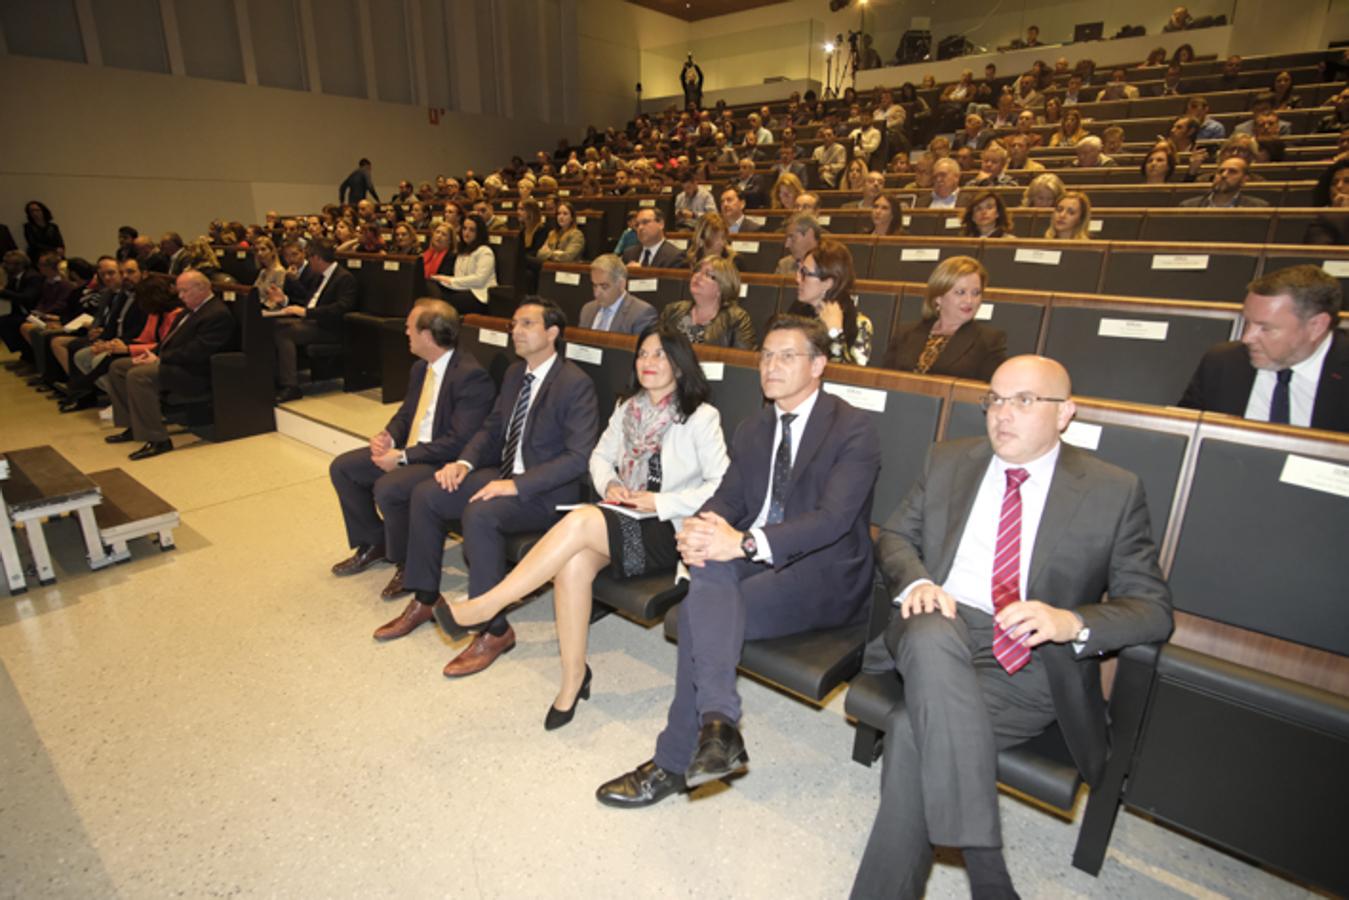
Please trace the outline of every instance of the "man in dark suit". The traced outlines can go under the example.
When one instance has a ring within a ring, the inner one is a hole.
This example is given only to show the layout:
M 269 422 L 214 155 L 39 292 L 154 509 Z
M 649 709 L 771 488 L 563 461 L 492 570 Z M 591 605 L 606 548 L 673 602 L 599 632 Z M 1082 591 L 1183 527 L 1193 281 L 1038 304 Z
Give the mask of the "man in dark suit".
M 21 327 L 29 313 L 37 306 L 42 286 L 42 277 L 31 267 L 28 255 L 22 251 L 10 250 L 3 255 L 3 267 L 7 277 L 6 286 L 0 289 L 0 299 L 10 303 L 10 310 L 0 321 L 0 337 L 11 352 L 19 352 L 27 348 L 27 343 L 21 336 Z
M 594 260 L 591 267 L 592 301 L 587 302 L 581 310 L 579 328 L 637 335 L 657 319 L 656 308 L 627 292 L 628 272 L 621 259 L 613 254 L 604 254 Z
M 917 208 L 935 208 L 962 209 L 969 204 L 972 197 L 970 192 L 962 194 L 959 188 L 961 172 L 959 163 L 953 158 L 947 157 L 938 160 L 933 164 L 932 175 L 932 190 L 919 195 L 916 204 Z
M 306 249 L 308 268 L 314 275 L 316 284 L 307 300 L 282 307 L 274 320 L 274 338 L 277 354 L 278 403 L 300 399 L 302 393 L 298 386 L 297 349 L 299 345 L 319 343 L 340 344 L 342 340 L 341 329 L 344 315 L 356 309 L 358 287 L 355 276 L 336 262 L 335 244 L 330 238 L 311 241 Z
M 745 195 L 736 185 L 732 184 L 723 190 L 720 199 L 721 214 L 726 222 L 728 231 L 731 235 L 756 232 L 762 229 L 763 225 L 761 221 L 749 218 L 744 214 L 748 200 Z
M 70 377 L 67 387 L 67 397 L 58 408 L 63 414 L 89 408 L 97 404 L 96 385 L 116 360 L 129 355 L 129 346 L 142 333 L 149 315 L 136 299 L 136 290 L 141 280 L 141 272 L 138 258 L 132 255 L 120 263 L 121 289 L 95 320 L 89 331 L 87 344 L 79 347 L 72 345 Z
M 374 187 L 372 177 L 372 165 L 369 159 L 363 158 L 359 160 L 358 167 L 339 185 L 339 204 L 356 204 L 366 198 L 367 194 L 373 197 L 375 202 L 379 203 L 380 199 Z
M 405 400 L 384 430 L 372 437 L 369 448 L 351 450 L 336 457 L 330 467 L 330 477 L 339 498 L 352 556 L 333 566 L 333 574 L 343 576 L 359 573 L 381 559 L 391 560 L 397 569 L 382 594 L 387 600 L 404 594 L 403 577 L 407 551 L 409 503 L 414 487 L 433 478 L 436 469 L 456 459 L 484 421 L 495 399 L 495 385 L 473 355 L 456 351 L 460 319 L 452 306 L 438 299 L 419 299 L 407 317 L 405 329 L 412 354 L 418 358 L 412 368 Z
M 816 320 L 784 315 L 770 320 L 759 359 L 763 395 L 774 402 L 736 429 L 730 467 L 713 497 L 685 523 L 676 541 L 693 578 L 680 611 L 676 691 L 653 759 L 599 787 L 596 799 L 614 807 L 645 807 L 677 792 L 744 770 L 749 760 L 738 727 L 741 708 L 735 673 L 744 642 L 845 625 L 863 615 L 873 584 L 873 552 L 869 529 L 873 489 L 880 465 L 879 438 L 869 415 L 820 390 L 830 345 L 827 330 Z
M 1349 432 L 1349 336 L 1336 328 L 1343 296 L 1338 281 L 1314 265 L 1301 265 L 1275 271 L 1251 283 L 1243 305 L 1245 329 L 1240 341 L 1220 344 L 1205 353 L 1178 406 L 1297 426 Z
M 755 172 L 755 160 L 742 155 L 738 165 L 738 177 L 732 186 L 738 191 L 743 200 L 746 207 L 753 209 L 765 208 L 769 206 L 768 197 L 771 185 L 767 184 L 764 176 Z
M 1019 356 L 998 367 L 984 401 L 988 435 L 934 446 L 924 473 L 880 534 L 876 558 L 899 608 L 885 632 L 867 647 L 864 671 L 899 674 L 906 694 L 887 724 L 880 806 L 851 896 L 922 896 L 935 845 L 962 847 L 974 897 L 1016 897 L 1002 855 L 996 784 L 996 751 L 1031 739 L 1057 720 L 1075 762 L 1089 784 L 1100 780 L 1107 756 L 1107 723 L 1099 673 L 1099 656 L 1128 645 L 1166 640 L 1172 628 L 1170 596 L 1159 567 L 1139 478 L 1059 441 L 1074 413 L 1069 375 L 1058 363 L 1042 357 Z
M 168 274 L 175 276 L 180 275 L 186 266 L 186 254 L 183 240 L 177 232 L 169 231 L 162 235 L 159 242 L 159 251 L 168 260 Z
M 176 279 L 177 295 L 185 308 L 157 350 L 118 359 L 109 368 L 109 388 L 115 422 L 123 431 L 105 438 L 108 443 L 143 441 L 143 446 L 130 454 L 130 459 L 138 460 L 171 451 L 173 446 L 162 419 L 161 393 L 191 395 L 202 394 L 210 388 L 210 356 L 227 346 L 234 334 L 234 317 L 223 301 L 214 297 L 209 279 L 197 270 L 188 269 Z
M 628 267 L 669 268 L 684 268 L 683 251 L 665 240 L 665 218 L 663 213 L 655 207 L 646 207 L 637 213 L 634 227 L 639 243 L 623 251 L 622 260 Z
M 469 597 L 478 596 L 497 584 L 504 573 L 507 535 L 547 530 L 561 517 L 555 507 L 581 501 L 590 456 L 597 439 L 598 416 L 596 392 L 591 378 L 563 356 L 565 316 L 553 301 L 529 296 L 517 307 L 512 322 L 513 349 L 522 360 L 507 370 L 493 411 L 456 459 L 414 489 L 410 506 L 410 529 L 404 585 L 416 593 L 403 612 L 374 633 L 377 640 L 400 638 L 434 617 L 438 605 L 447 631 L 458 634 L 439 591 L 444 540 L 451 523 L 459 519 L 465 559 L 469 567 Z M 481 671 L 514 646 L 515 636 L 504 614 L 500 614 L 443 670 L 446 677 L 461 677 Z

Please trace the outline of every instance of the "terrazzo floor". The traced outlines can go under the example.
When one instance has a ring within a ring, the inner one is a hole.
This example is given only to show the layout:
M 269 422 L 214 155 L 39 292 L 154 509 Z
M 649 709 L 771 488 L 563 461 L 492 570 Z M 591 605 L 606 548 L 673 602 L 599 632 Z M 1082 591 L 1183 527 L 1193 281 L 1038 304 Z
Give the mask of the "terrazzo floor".
M 9 371 L 0 371 L 0 449 L 52 443 L 84 471 L 120 464 L 181 511 L 177 550 L 166 554 L 138 540 L 130 564 L 88 572 L 73 522 L 49 525 L 59 581 L 0 604 L 0 897 L 566 897 L 833 898 L 846 896 L 875 808 L 879 771 L 849 762 L 852 728 L 843 716 L 841 690 L 820 710 L 758 684 L 741 680 L 753 767 L 748 777 L 641 811 L 610 810 L 593 800 L 594 787 L 649 757 L 672 691 L 675 653 L 659 632 L 611 615 L 591 629 L 594 693 L 568 728 L 545 734 L 541 721 L 556 688 L 556 645 L 547 593 L 514 615 L 519 647 L 483 674 L 452 684 L 439 671 L 458 648 L 430 627 L 384 646 L 369 634 L 398 610 L 378 598 L 387 567 L 340 581 L 327 572 L 346 549 L 324 453 L 277 434 L 214 445 L 180 434 L 170 455 L 130 464 L 93 412 L 63 416 Z M 1077 827 L 1006 795 L 1001 801 L 1011 871 L 1025 897 L 1311 897 L 1294 884 L 1128 813 L 1122 814 L 1099 879 L 1070 868 Z M 931 878 L 928 897 L 967 897 L 964 870 L 941 863 Z M 458 548 L 447 547 L 445 589 L 465 583 Z M 359 410 L 357 397 L 324 401 L 377 423 L 388 411 Z

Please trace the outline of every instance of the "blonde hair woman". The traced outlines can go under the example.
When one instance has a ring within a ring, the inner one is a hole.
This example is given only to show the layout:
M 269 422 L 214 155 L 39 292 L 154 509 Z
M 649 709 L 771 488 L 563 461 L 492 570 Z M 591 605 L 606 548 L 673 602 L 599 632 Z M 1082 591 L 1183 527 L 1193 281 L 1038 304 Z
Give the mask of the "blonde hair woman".
M 707 344 L 751 350 L 757 346 L 757 338 L 749 314 L 738 303 L 741 286 L 740 276 L 732 261 L 720 256 L 707 256 L 696 265 L 691 276 L 689 290 L 692 300 L 684 300 L 666 305 L 662 311 L 660 321 L 662 328 L 683 334 L 692 344 Z
M 801 194 L 806 192 L 804 186 L 797 176 L 789 172 L 783 172 L 774 184 L 771 191 L 771 198 L 778 204 L 778 208 L 790 210 L 795 210 L 796 198 Z
M 273 285 L 279 290 L 284 288 L 286 269 L 281 263 L 274 241 L 269 237 L 264 236 L 257 238 L 253 246 L 254 257 L 258 267 L 258 274 L 254 283 L 258 298 L 269 307 L 284 305 L 284 301 L 279 304 L 268 301 L 269 290 Z
M 705 257 L 714 256 L 734 261 L 734 253 L 729 244 L 729 229 L 725 221 L 719 213 L 711 212 L 704 215 L 694 230 L 686 255 L 690 267 L 696 267 Z
M 1052 173 L 1047 172 L 1034 178 L 1023 193 L 1021 207 L 1053 209 L 1066 192 L 1066 187 L 1060 178 Z
M 1055 207 L 1050 226 L 1044 236 L 1049 239 L 1070 240 L 1090 240 L 1091 209 L 1090 202 L 1085 193 L 1077 191 L 1068 191 L 1061 197 Z
M 943 261 L 933 271 L 927 283 L 922 320 L 900 326 L 891 342 L 883 364 L 888 368 L 917 373 L 988 381 L 1007 355 L 1005 332 L 975 320 L 988 279 L 988 272 L 980 262 L 968 256 L 956 256 Z

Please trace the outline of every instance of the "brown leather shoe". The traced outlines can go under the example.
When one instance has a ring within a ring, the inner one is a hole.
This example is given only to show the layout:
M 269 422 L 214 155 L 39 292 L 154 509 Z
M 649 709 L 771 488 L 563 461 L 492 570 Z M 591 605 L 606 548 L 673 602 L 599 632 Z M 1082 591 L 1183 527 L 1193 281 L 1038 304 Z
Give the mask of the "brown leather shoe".
M 356 574 L 364 571 L 377 562 L 382 561 L 385 556 L 385 548 L 383 544 L 361 545 L 355 548 L 352 556 L 332 566 L 332 574 L 339 576 L 347 576 Z
M 382 599 L 391 600 L 405 595 L 411 592 L 403 583 L 404 570 L 404 566 L 397 565 L 395 572 L 386 586 L 382 589 L 381 594 Z
M 450 678 L 462 677 L 478 673 L 490 666 L 498 657 L 514 648 L 516 642 L 513 628 L 508 627 L 507 631 L 499 637 L 484 632 L 476 636 L 470 646 L 444 667 L 443 674 Z
M 384 641 L 404 637 L 421 625 L 434 619 L 433 605 L 422 604 L 414 598 L 407 606 L 399 616 L 382 626 L 374 632 L 374 639 Z M 444 603 L 443 597 L 438 596 L 436 603 Z

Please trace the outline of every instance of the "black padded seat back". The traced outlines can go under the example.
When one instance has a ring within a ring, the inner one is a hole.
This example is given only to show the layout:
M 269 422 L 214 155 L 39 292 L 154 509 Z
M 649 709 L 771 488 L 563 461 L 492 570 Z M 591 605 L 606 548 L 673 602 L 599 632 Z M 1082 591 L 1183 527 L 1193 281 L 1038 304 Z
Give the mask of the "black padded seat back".
M 1144 216 L 1141 210 L 1094 210 L 1089 232 L 1093 239 L 1112 241 L 1132 241 L 1138 239 Z M 1050 225 L 1046 216 L 1045 229 Z
M 859 279 L 867 278 L 871 268 L 873 255 L 875 248 L 875 242 L 870 236 L 846 235 L 833 235 L 845 245 L 851 254 L 855 277 Z
M 872 224 L 870 211 L 862 211 L 855 209 L 836 209 L 823 214 L 823 218 L 831 220 L 824 226 L 828 231 L 838 237 L 865 235 L 870 235 Z
M 406 317 L 418 295 L 418 284 L 424 284 L 424 275 L 420 260 L 403 257 L 345 256 L 338 259 L 356 276 L 359 288 L 358 309 L 369 314 L 386 317 Z
M 1172 312 L 1140 305 L 1137 310 L 1125 305 L 1083 305 L 1061 306 L 1056 302 L 1049 312 L 1042 354 L 1063 363 L 1071 374 L 1075 393 L 1092 397 L 1164 405 L 1177 403 L 1205 351 L 1215 344 L 1232 339 L 1239 309 L 1234 307 L 1230 314 L 1208 313 L 1202 315 L 1179 308 Z
M 1230 211 L 1207 210 L 1150 211 L 1142 223 L 1139 239 L 1145 241 L 1174 242 L 1196 241 L 1213 242 L 1264 243 L 1268 238 L 1272 216 L 1270 212 L 1254 215 L 1232 215 Z
M 604 211 L 590 208 L 593 204 L 591 200 L 576 201 L 576 221 L 583 234 L 585 243 L 580 259 L 589 260 L 608 251 L 611 245 L 606 243 L 606 215 Z
M 560 306 L 566 315 L 568 324 L 578 325 L 582 307 L 593 298 L 589 268 L 578 271 L 553 269 L 546 266 L 541 273 L 539 288 L 539 295 L 552 300 Z
M 215 247 L 220 263 L 220 269 L 242 285 L 252 285 L 257 277 L 259 269 L 254 255 L 254 251 L 246 247 L 234 246 Z
M 905 212 L 902 222 L 905 229 L 909 235 L 917 237 L 934 236 L 938 234 L 938 229 L 941 224 L 941 220 L 937 214 L 919 210 L 911 210 Z
M 873 280 L 915 282 L 926 283 L 932 272 L 940 262 L 953 256 L 963 255 L 979 257 L 979 242 L 972 241 L 956 244 L 936 238 L 915 238 L 895 243 L 882 242 L 877 244 L 874 250 L 869 278 Z
M 1341 310 L 1345 310 L 1349 296 L 1349 266 L 1349 254 L 1345 254 L 1340 248 L 1327 247 L 1322 250 L 1314 245 L 1301 248 L 1271 246 L 1267 248 L 1264 257 L 1262 275 L 1269 274 L 1278 270 L 1298 265 L 1312 265 L 1323 270 L 1339 281 L 1343 292 Z
M 601 430 L 605 427 L 615 407 L 618 396 L 627 390 L 633 372 L 636 340 L 635 335 L 629 338 L 629 349 L 601 347 L 585 342 L 586 332 L 579 330 L 566 332 L 566 357 L 581 368 L 594 382 L 598 403 L 599 422 Z
M 783 288 L 776 284 L 751 284 L 742 282 L 740 304 L 749 314 L 754 327 L 756 347 L 761 343 L 768 321 L 777 313 Z
M 505 332 L 488 329 L 481 329 L 471 325 L 464 325 L 461 330 L 458 348 L 461 352 L 467 352 L 473 354 L 484 369 L 490 374 L 498 390 L 501 385 L 506 371 L 517 358 L 511 348 L 510 336 Z
M 760 236 L 760 232 L 751 232 L 731 236 L 731 246 L 735 253 L 737 266 L 742 273 L 770 274 L 774 272 L 778 262 L 786 252 L 783 243 L 783 236 L 779 234 Z
M 711 401 L 720 413 L 722 428 L 729 451 L 736 429 L 740 423 L 760 410 L 764 403 L 758 371 L 747 367 L 703 359 L 702 364 L 712 390 Z
M 653 622 L 662 618 L 669 609 L 681 600 L 687 591 L 687 580 L 676 583 L 673 571 L 628 578 L 614 578 L 607 567 L 596 576 L 592 589 L 594 599 L 630 617 L 643 622 Z
M 1349 520 L 1349 497 L 1334 491 L 1349 482 L 1349 442 L 1342 438 L 1289 440 L 1287 447 L 1257 446 L 1201 432 L 1201 441 L 1169 578 L 1175 609 L 1341 655 L 1349 654 L 1349 618 L 1344 611 L 1345 585 L 1349 583 L 1349 555 L 1345 551 L 1345 525 Z
M 1048 295 L 1039 297 L 1020 293 L 1013 299 L 1001 291 L 990 290 L 985 292 L 980 312 L 986 323 L 1003 331 L 1007 335 L 1008 357 L 1035 352 L 1050 299 Z M 899 303 L 899 323 L 907 323 L 921 318 L 925 292 L 921 286 L 907 287 Z
M 980 259 L 989 271 L 989 282 L 1001 288 L 1043 291 L 1095 292 L 1099 284 L 1106 249 L 1104 245 L 1075 241 L 1022 241 L 1014 242 L 990 240 L 985 242 Z
M 1341 233 L 1349 234 L 1349 214 L 1329 209 L 1307 210 L 1297 210 L 1283 209 L 1278 212 L 1269 243 L 1283 245 L 1295 245 L 1305 243 L 1308 236 L 1308 228 L 1319 219 L 1325 218 L 1338 226 Z
M 1239 302 L 1244 298 L 1246 285 L 1254 278 L 1259 259 L 1256 254 L 1234 250 L 1227 253 L 1218 248 L 1135 248 L 1117 244 L 1111 247 L 1101 293 L 1128 296 L 1228 302 Z M 1182 265 L 1194 268 L 1166 268 Z
M 1126 187 L 1103 189 L 1093 189 L 1088 192 L 1094 210 L 1098 209 L 1119 207 L 1132 208 L 1169 207 L 1176 205 L 1179 201 L 1172 186 L 1154 186 L 1130 185 Z
M 520 273 L 523 263 L 519 253 L 518 232 L 491 232 L 488 237 L 488 245 L 494 254 L 496 275 L 496 279 L 499 285 L 512 286 L 520 283 Z

